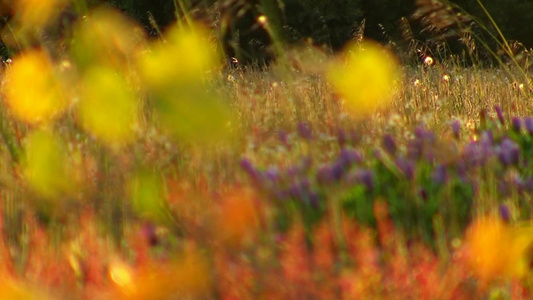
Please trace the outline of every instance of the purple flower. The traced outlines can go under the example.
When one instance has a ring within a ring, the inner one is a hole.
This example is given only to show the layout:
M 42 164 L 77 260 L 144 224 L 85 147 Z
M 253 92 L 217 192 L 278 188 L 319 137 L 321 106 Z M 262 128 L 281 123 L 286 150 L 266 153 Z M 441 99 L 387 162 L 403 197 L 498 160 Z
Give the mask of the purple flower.
M 521 181 L 521 187 L 520 187 L 522 191 L 528 192 L 532 192 L 533 190 L 533 179 L 532 177 L 528 177 Z
M 514 117 L 511 119 L 511 123 L 513 131 L 520 133 L 521 129 L 521 121 L 518 117 Z
M 391 156 L 395 156 L 397 149 L 396 143 L 394 139 L 390 134 L 385 134 L 387 135 L 384 135 L 382 143 L 383 147 Z
M 310 205 L 314 208 L 318 208 L 319 204 L 319 195 L 315 192 L 311 192 L 309 195 L 309 201 Z
M 465 162 L 469 167 L 475 167 L 483 165 L 492 154 L 492 150 L 490 144 L 490 140 L 488 136 L 485 140 L 483 136 L 481 141 L 467 143 L 463 148 L 463 154 Z
M 525 120 L 525 125 L 526 129 L 530 135 L 533 135 L 533 118 L 531 117 L 527 117 Z
M 432 174 L 432 180 L 436 183 L 441 185 L 446 183 L 447 179 L 447 170 L 445 166 L 444 165 L 440 165 L 436 167 Z
M 332 165 L 331 170 L 331 175 L 333 179 L 337 181 L 342 178 L 342 177 L 347 169 L 348 166 L 344 164 L 341 160 L 338 160 Z
M 368 190 L 373 190 L 374 186 L 374 174 L 369 170 L 358 170 L 355 175 L 356 180 L 364 185 L 365 185 Z
M 510 221 L 511 217 L 511 213 L 507 205 L 503 204 L 502 203 L 499 207 L 499 211 L 501 219 L 506 223 Z
M 415 139 L 408 142 L 408 151 L 407 155 L 410 159 L 417 160 L 421 158 L 422 156 L 423 151 L 424 147 L 424 143 L 420 140 L 419 139 Z
M 398 158 L 396 161 L 396 165 L 401 172 L 408 178 L 406 179 L 412 180 L 414 177 L 414 164 L 410 161 L 406 159 L 402 158 Z
M 518 165 L 518 164 L 520 157 L 520 149 L 518 145 L 510 139 L 509 138 L 505 138 L 501 143 L 499 149 L 498 157 L 499 157 L 501 163 L 506 166 L 513 165 Z
M 141 234 L 145 237 L 148 242 L 150 246 L 155 246 L 158 244 L 159 240 L 156 232 L 156 228 L 153 224 L 149 222 L 145 222 L 141 228 Z
M 291 146 L 288 141 L 288 134 L 284 131 L 282 130 L 278 132 L 278 136 L 280 141 L 282 142 L 285 147 L 290 150 L 291 148 Z
M 279 181 L 280 177 L 277 169 L 273 167 L 271 167 L 266 170 L 265 175 L 267 179 L 274 183 L 276 183 Z
M 362 159 L 361 155 L 356 150 L 343 148 L 345 149 L 342 149 L 338 159 L 339 163 L 348 167 L 353 164 L 355 163 L 359 163 L 363 160 Z
M 499 105 L 495 105 L 494 108 L 495 110 L 500 123 L 503 125 L 505 124 L 505 120 L 501 107 Z
M 254 180 L 259 180 L 260 176 L 260 175 L 257 169 L 255 168 L 250 160 L 246 158 L 243 158 L 240 163 L 241 168 Z
M 458 120 L 454 120 L 451 125 L 453 134 L 456 139 L 459 139 L 460 137 L 461 126 Z
M 318 170 L 316 175 L 316 179 L 319 184 L 326 184 L 330 183 L 334 181 L 334 179 L 332 175 L 332 168 L 328 165 L 322 165 Z
M 313 136 L 311 128 L 304 122 L 299 122 L 297 126 L 297 130 L 300 137 L 304 139 L 309 140 L 313 138 Z

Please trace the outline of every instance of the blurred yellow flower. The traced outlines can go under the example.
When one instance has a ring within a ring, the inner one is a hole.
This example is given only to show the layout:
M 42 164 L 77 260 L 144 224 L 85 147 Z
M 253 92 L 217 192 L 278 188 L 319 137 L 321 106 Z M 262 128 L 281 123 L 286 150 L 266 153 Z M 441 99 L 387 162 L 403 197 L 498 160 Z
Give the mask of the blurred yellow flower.
M 80 86 L 80 101 L 78 105 L 78 117 L 83 128 L 97 137 L 104 143 L 109 146 L 119 146 L 132 141 L 135 137 L 134 131 L 136 126 L 138 125 L 139 103 L 137 95 L 132 91 L 126 80 L 120 74 L 109 68 L 101 67 L 93 67 L 85 73 L 81 79 Z
M 35 28 L 41 28 L 47 24 L 51 20 L 55 18 L 68 3 L 68 0 L 18 0 L 14 2 L 15 6 L 16 17 L 22 28 L 34 29 Z
M 468 250 L 469 263 L 475 275 L 485 282 L 488 282 L 499 277 L 508 278 L 520 278 L 524 276 L 528 270 L 529 262 L 527 255 L 527 250 L 530 246 L 533 240 L 531 228 L 527 229 L 514 228 L 504 223 L 500 218 L 492 217 L 486 217 L 475 221 L 470 227 L 466 237 L 466 246 Z
M 94 10 L 76 26 L 70 52 L 76 64 L 82 71 L 92 67 L 96 64 L 104 65 L 119 70 L 123 70 L 127 69 L 134 57 L 144 49 L 146 36 L 143 29 L 137 24 L 119 12 L 108 8 L 100 8 Z
M 164 130 L 181 140 L 199 142 L 206 142 L 219 141 L 229 136 L 231 119 L 228 107 L 224 106 L 207 82 L 220 65 L 214 45 L 210 40 L 207 31 L 198 25 L 184 26 L 175 25 L 165 36 L 166 40 L 154 43 L 149 51 L 139 57 L 138 66 L 142 81 L 154 99 L 155 114 L 160 124 Z
M 373 42 L 365 41 L 361 44 L 352 44 L 345 51 L 344 56 L 332 63 L 328 70 L 327 75 L 328 80 L 332 85 L 335 90 L 346 102 L 346 107 L 351 114 L 357 118 L 363 118 L 389 105 L 391 101 L 393 91 L 396 83 L 400 79 L 400 74 L 397 61 L 393 55 L 381 46 Z
M 66 98 L 62 91 L 61 85 L 54 73 L 53 67 L 47 55 L 43 52 L 39 50 L 31 50 L 20 55 L 14 58 L 11 66 L 7 68 L 3 85 L 3 91 L 5 96 L 5 100 L 11 111 L 16 118 L 30 124 L 34 124 L 48 122 L 60 116 L 67 106 Z
M 150 220 L 162 222 L 167 220 L 166 209 L 168 205 L 163 194 L 163 184 L 162 180 L 158 174 L 154 172 L 143 171 L 138 173 L 132 180 L 130 185 L 133 209 L 141 216 Z
M 26 180 L 32 189 L 43 197 L 49 200 L 55 200 L 67 195 L 72 195 L 76 190 L 76 185 L 74 173 L 71 167 L 65 147 L 60 139 L 47 130 L 38 130 L 30 134 L 26 139 L 24 147 L 23 173 Z
M 177 92 L 184 92 L 179 90 L 202 86 L 210 73 L 219 66 L 219 62 L 214 44 L 210 41 L 207 31 L 198 25 L 194 25 L 185 27 L 176 25 L 169 30 L 165 36 L 166 42 L 157 42 L 152 45 L 151 50 L 146 52 L 139 59 L 138 64 L 141 75 L 148 88 L 157 93 Z

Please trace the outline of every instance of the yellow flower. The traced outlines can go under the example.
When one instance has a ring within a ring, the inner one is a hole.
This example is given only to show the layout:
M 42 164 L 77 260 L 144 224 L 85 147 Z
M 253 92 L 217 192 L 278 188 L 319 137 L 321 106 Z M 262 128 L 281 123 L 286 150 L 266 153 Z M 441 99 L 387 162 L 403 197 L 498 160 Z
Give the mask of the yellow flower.
M 182 27 L 175 25 L 165 36 L 165 41 L 155 43 L 150 50 L 140 57 L 137 63 L 142 80 L 149 92 L 154 98 L 154 110 L 159 123 L 164 130 L 181 140 L 199 142 L 207 142 L 218 141 L 228 137 L 230 118 L 229 109 L 223 105 L 209 85 L 208 80 L 219 65 L 214 45 L 210 41 L 207 32 L 201 27 L 197 25 Z
M 3 85 L 3 89 L 5 96 L 5 100 L 11 111 L 15 117 L 29 124 L 34 124 L 48 122 L 60 116 L 67 106 L 67 102 L 61 88 L 61 85 L 54 73 L 53 67 L 47 56 L 44 52 L 37 50 L 31 50 L 20 55 L 14 58 L 12 66 L 7 69 Z
M 348 111 L 356 118 L 362 118 L 366 117 L 380 109 L 384 108 L 390 104 L 395 84 L 399 78 L 399 71 L 397 62 L 394 56 L 378 44 L 373 42 L 366 41 L 361 44 L 352 44 L 347 48 L 343 57 L 332 63 L 327 73 L 328 80 L 332 85 L 336 92 L 345 100 Z
M 92 67 L 97 64 L 123 71 L 127 69 L 136 55 L 144 49 L 145 41 L 145 37 L 144 30 L 137 24 L 120 13 L 110 9 L 101 8 L 93 10 L 84 20 L 79 22 L 74 31 L 74 38 L 70 51 L 76 64 L 82 71 Z
M 50 132 L 46 130 L 40 130 L 31 133 L 26 139 L 24 150 L 23 173 L 26 180 L 32 189 L 46 199 L 51 200 L 55 200 L 67 195 L 72 195 L 76 190 L 73 171 L 70 164 L 65 147 L 60 140 Z
M 176 92 L 184 92 L 179 89 L 186 89 L 203 85 L 207 76 L 210 76 L 209 72 L 218 67 L 218 60 L 214 45 L 210 41 L 207 31 L 197 25 L 185 27 L 174 25 L 165 36 L 167 42 L 158 42 L 151 46 L 151 50 L 142 55 L 138 62 L 139 69 L 143 79 L 150 89 L 157 93 Z
M 469 255 L 468 257 L 470 266 L 475 275 L 485 282 L 488 282 L 499 277 L 508 278 L 521 278 L 526 274 L 529 263 L 527 256 L 527 250 L 533 240 L 530 228 L 526 230 L 512 227 L 502 222 L 501 219 L 494 217 L 488 217 L 477 220 L 469 229 L 466 239 L 466 244 Z
M 122 76 L 111 69 L 102 67 L 94 67 L 86 72 L 82 78 L 80 85 L 80 101 L 78 107 L 78 117 L 83 128 L 94 135 L 109 146 L 119 146 L 130 142 L 135 138 L 134 131 L 138 123 L 139 105 L 137 96 L 131 89 L 126 80 Z
M 167 220 L 166 208 L 168 205 L 163 193 L 163 184 L 161 178 L 154 172 L 141 171 L 131 180 L 130 185 L 133 209 L 142 217 L 155 221 L 163 222 Z
M 66 6 L 68 0 L 19 0 L 15 2 L 15 9 L 18 21 L 23 28 L 41 28 L 58 15 L 61 10 Z

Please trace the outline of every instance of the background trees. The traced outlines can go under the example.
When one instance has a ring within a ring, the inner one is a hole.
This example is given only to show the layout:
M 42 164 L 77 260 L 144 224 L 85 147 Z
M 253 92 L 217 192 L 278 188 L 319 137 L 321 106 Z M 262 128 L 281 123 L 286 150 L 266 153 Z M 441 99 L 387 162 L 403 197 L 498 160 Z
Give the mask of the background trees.
M 186 11 L 196 18 L 202 19 L 205 23 L 218 31 L 224 43 L 224 48 L 228 56 L 234 56 L 242 60 L 250 60 L 263 61 L 268 59 L 268 47 L 271 37 L 256 20 L 261 15 L 276 15 L 280 36 L 284 41 L 293 43 L 305 40 L 332 50 L 340 49 L 359 32 L 363 32 L 365 37 L 385 43 L 393 43 L 400 48 L 406 48 L 410 41 L 405 41 L 407 25 L 411 33 L 411 37 L 431 47 L 443 42 L 447 43 L 448 52 L 459 54 L 465 51 L 464 47 L 457 45 L 464 43 L 464 36 L 451 31 L 439 32 L 428 30 L 428 25 L 413 17 L 418 8 L 435 4 L 435 0 L 333 0 L 329 1 L 313 0 L 169 0 L 136 1 L 125 0 L 86 0 L 89 6 L 106 3 L 123 11 L 142 24 L 150 35 L 155 36 L 159 29 L 163 29 Z M 512 41 L 519 41 L 525 50 L 533 47 L 533 26 L 528 26 L 533 17 L 533 0 L 484 0 L 483 3 L 506 38 Z M 490 39 L 490 33 L 496 36 L 496 30 L 476 0 L 453 0 L 449 2 L 439 1 L 450 7 L 454 13 L 465 12 L 471 15 L 473 20 L 480 21 L 462 24 L 463 28 L 472 29 L 479 39 Z M 3 0 L 1 7 L 4 26 L 11 17 L 9 6 L 13 1 Z M 489 46 L 494 47 L 496 43 L 488 42 Z M 274 6 L 275 10 L 267 8 Z

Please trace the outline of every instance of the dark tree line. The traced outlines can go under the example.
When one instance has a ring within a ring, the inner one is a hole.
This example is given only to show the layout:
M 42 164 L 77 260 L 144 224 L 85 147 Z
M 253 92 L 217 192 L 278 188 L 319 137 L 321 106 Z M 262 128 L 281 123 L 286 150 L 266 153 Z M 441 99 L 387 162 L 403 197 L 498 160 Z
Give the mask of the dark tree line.
M 219 32 L 228 56 L 235 56 L 242 60 L 250 60 L 263 61 L 268 60 L 271 35 L 257 22 L 259 15 L 267 15 L 276 19 L 278 36 L 288 43 L 295 43 L 306 40 L 334 51 L 339 49 L 361 32 L 365 37 L 396 46 L 399 50 L 412 51 L 413 41 L 425 46 L 427 50 L 440 51 L 445 48 L 444 56 L 452 53 L 456 54 L 471 50 L 464 40 L 469 38 L 478 43 L 477 50 L 487 46 L 497 48 L 497 43 L 490 35 L 497 36 L 497 31 L 476 0 L 453 0 L 446 5 L 445 1 L 425 0 L 218 0 L 185 0 L 180 2 L 193 17 L 199 19 Z M 533 0 L 484 0 L 483 3 L 507 39 L 521 42 L 520 46 L 526 49 L 533 47 L 533 26 L 528 25 L 533 18 Z M 145 27 L 149 35 L 156 36 L 159 29 L 163 30 L 167 26 L 183 15 L 183 11 L 174 0 L 89 0 L 90 5 L 106 3 L 119 9 L 135 19 Z M 9 11 L 2 9 L 4 23 L 9 20 Z M 431 20 L 429 12 L 435 12 L 442 17 Z M 426 15 L 416 17 L 416 13 L 425 10 Z M 439 28 L 438 22 L 447 22 L 443 28 Z M 0 0 L 0 4 L 13 3 L 8 0 Z M 472 18 L 464 18 L 465 12 Z

